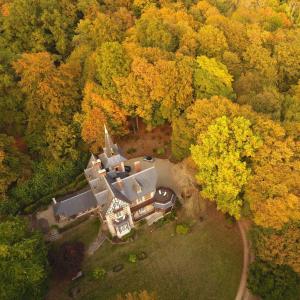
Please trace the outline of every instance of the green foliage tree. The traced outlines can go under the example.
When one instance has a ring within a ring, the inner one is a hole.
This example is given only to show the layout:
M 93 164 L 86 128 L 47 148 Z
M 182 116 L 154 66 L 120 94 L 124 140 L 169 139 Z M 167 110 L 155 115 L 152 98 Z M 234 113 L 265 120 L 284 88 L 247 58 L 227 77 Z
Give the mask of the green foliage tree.
M 232 85 L 233 78 L 228 72 L 227 67 L 213 58 L 209 59 L 209 58 L 205 56 L 201 56 L 197 58 L 197 65 L 194 71 L 194 86 L 195 94 L 198 99 L 204 98 L 208 98 L 212 96 L 217 95 L 226 97 L 230 98 L 234 98 L 233 90 Z
M 299 283 L 300 281 L 297 273 L 296 273 L 289 267 L 285 265 L 275 265 L 267 262 L 259 261 L 255 261 L 250 266 L 248 280 L 248 287 L 254 295 L 258 295 L 264 300 L 282 300 L 280 299 L 294 300 L 298 299 L 299 287 Z
M 178 38 L 171 29 L 169 24 L 161 17 L 156 9 L 150 7 L 141 17 L 136 23 L 136 37 L 139 43 L 144 47 L 157 47 L 169 51 L 175 51 L 178 47 Z
M 45 295 L 47 274 L 47 253 L 42 236 L 36 232 L 31 232 L 28 228 L 27 224 L 20 218 L 11 218 L 0 223 L 0 296 L 2 300 L 19 299 L 43 299 Z
M 120 43 L 116 42 L 106 42 L 97 50 L 95 59 L 96 67 L 96 77 L 102 90 L 104 95 L 107 95 L 115 98 L 118 95 L 116 86 L 114 82 L 114 78 L 122 77 L 128 75 L 130 68 L 130 60 Z
M 18 151 L 13 138 L 8 136 L 4 134 L 0 134 L 0 201 L 6 200 L 6 193 L 11 184 L 23 179 L 28 176 L 30 176 L 30 166 L 31 168 L 30 160 L 27 156 L 23 154 Z
M 207 132 L 198 137 L 199 145 L 191 145 L 191 151 L 192 157 L 197 166 L 199 171 L 195 177 L 203 187 L 201 193 L 204 197 L 216 202 L 218 207 L 223 213 L 227 212 L 238 219 L 243 202 L 240 196 L 250 176 L 250 169 L 247 165 L 246 160 L 253 156 L 256 149 L 258 149 L 261 143 L 259 137 L 253 134 L 250 121 L 242 117 L 235 118 L 231 121 L 225 116 L 215 120 L 215 122 L 209 126 Z

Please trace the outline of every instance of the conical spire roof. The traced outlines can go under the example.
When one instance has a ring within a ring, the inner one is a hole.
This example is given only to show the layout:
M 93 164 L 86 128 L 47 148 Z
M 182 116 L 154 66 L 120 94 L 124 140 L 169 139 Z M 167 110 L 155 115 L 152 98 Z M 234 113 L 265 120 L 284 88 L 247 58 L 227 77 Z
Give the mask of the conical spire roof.
M 114 151 L 114 147 L 113 147 L 114 145 L 110 136 L 106 127 L 106 125 L 104 125 L 105 139 L 105 147 L 104 151 L 108 157 L 110 157 L 115 154 Z

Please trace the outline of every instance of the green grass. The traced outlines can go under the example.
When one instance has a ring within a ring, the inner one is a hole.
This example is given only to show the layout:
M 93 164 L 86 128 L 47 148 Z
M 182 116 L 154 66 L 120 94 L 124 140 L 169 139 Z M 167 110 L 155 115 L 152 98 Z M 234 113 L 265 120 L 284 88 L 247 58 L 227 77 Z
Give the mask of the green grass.
M 87 220 L 81 223 L 77 226 L 64 232 L 63 233 L 63 237 L 55 242 L 55 245 L 58 246 L 67 241 L 79 241 L 83 242 L 86 248 L 90 245 L 91 242 L 95 239 L 97 235 L 99 230 L 100 222 L 98 217 L 92 217 Z
M 216 218 L 201 223 L 197 223 L 191 228 L 191 232 L 184 236 L 175 234 L 175 223 L 170 223 L 158 228 L 144 226 L 137 231 L 138 239 L 131 243 L 124 245 L 112 245 L 107 242 L 91 257 L 85 261 L 84 270 L 87 274 L 97 267 L 102 267 L 109 272 L 101 282 L 90 280 L 88 276 L 79 282 L 81 291 L 80 298 L 86 300 L 91 299 L 114 299 L 117 294 L 124 294 L 128 292 L 142 290 L 155 291 L 161 300 L 180 300 L 184 299 L 193 300 L 202 300 L 215 299 L 230 300 L 234 299 L 239 284 L 242 268 L 242 259 L 243 251 L 239 233 L 237 227 L 227 228 L 224 219 Z M 128 254 L 141 252 L 145 251 L 149 257 L 144 260 L 139 260 L 134 264 L 128 262 Z M 112 273 L 113 266 L 122 263 L 126 267 L 119 273 Z M 82 234 L 78 232 L 78 237 Z

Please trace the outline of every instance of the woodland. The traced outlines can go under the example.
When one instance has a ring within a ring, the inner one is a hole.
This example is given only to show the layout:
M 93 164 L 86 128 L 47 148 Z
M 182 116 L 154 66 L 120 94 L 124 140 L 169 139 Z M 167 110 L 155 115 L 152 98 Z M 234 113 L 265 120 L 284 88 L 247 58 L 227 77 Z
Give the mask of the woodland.
M 51 197 L 55 192 L 72 183 L 82 172 L 90 152 L 98 153 L 103 145 L 103 123 L 107 124 L 113 136 L 127 136 L 137 120 L 144 122 L 149 130 L 163 124 L 169 124 L 172 128 L 171 144 L 173 160 L 179 161 L 191 156 L 198 169 L 197 179 L 202 197 L 216 202 L 217 208 L 236 219 L 245 218 L 253 223 L 251 238 L 257 260 L 251 267 L 249 274 L 249 288 L 263 299 L 297 299 L 299 290 L 300 254 L 300 3 L 296 0 L 88 0 L 0 0 L 0 299 L 41 299 L 46 287 L 48 264 L 41 250 L 42 239 L 39 234 L 27 231 L 24 220 L 17 216 L 32 213 L 51 202 Z

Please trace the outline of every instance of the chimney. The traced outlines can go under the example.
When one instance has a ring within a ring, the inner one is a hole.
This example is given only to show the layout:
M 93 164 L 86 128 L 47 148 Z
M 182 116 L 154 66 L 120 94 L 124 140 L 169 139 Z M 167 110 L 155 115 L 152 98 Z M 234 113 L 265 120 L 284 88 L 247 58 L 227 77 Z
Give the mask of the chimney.
M 52 198 L 53 203 L 56 204 L 57 204 L 57 202 L 55 198 Z
M 106 174 L 106 169 L 100 169 L 99 171 L 98 169 L 98 174 L 101 176 L 105 176 Z
M 117 184 L 119 189 L 122 190 L 124 186 L 124 184 L 121 178 L 119 177 L 117 177 L 116 180 Z
M 134 169 L 136 173 L 140 172 L 142 170 L 141 166 L 141 162 L 140 161 L 136 161 L 135 163 L 134 161 Z

